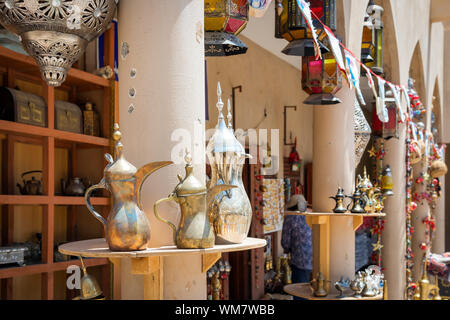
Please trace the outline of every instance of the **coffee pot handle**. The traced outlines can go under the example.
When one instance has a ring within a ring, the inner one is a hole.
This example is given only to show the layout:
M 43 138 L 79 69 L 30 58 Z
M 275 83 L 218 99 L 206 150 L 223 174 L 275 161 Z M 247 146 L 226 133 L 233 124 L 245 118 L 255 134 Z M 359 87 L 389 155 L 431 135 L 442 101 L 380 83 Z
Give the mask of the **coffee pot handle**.
M 91 194 L 94 190 L 99 189 L 107 189 L 105 184 L 105 180 L 103 178 L 99 183 L 88 188 L 85 194 L 85 201 L 88 209 L 94 216 L 94 217 L 102 223 L 106 233 L 106 221 L 93 207 L 90 201 Z
M 167 224 L 172 228 L 173 232 L 174 243 L 176 244 L 176 227 L 174 224 L 167 220 L 161 217 L 158 212 L 157 208 L 160 203 L 168 201 L 175 201 L 173 197 L 171 196 L 170 196 L 166 198 L 163 198 L 155 202 L 154 207 L 154 213 L 156 217 L 156 218 L 162 222 Z

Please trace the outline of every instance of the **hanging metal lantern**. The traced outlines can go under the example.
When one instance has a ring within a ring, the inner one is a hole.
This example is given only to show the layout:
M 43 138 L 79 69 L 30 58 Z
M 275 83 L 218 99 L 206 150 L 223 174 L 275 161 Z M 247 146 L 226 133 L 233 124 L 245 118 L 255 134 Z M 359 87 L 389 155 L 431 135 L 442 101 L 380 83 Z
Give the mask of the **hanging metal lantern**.
M 357 167 L 368 144 L 370 140 L 371 130 L 370 126 L 366 119 L 362 110 L 356 98 L 354 104 L 354 134 L 355 134 L 354 138 L 355 150 L 355 167 Z
M 275 38 L 285 38 L 289 43 L 282 51 L 285 55 L 304 56 L 314 56 L 315 54 L 311 31 L 308 27 L 299 7 L 298 6 L 296 0 L 276 0 L 275 21 Z M 310 0 L 309 2 L 311 11 L 326 25 L 332 30 L 336 31 L 336 0 Z M 313 23 L 317 33 L 318 33 L 319 45 L 322 53 L 329 52 L 328 48 L 320 42 L 325 38 L 326 34 L 323 29 L 322 24 L 313 17 Z
M 329 52 L 323 55 L 323 60 L 314 60 L 314 57 L 310 57 L 306 56 L 302 57 L 302 89 L 310 95 L 304 102 L 305 104 L 320 105 L 327 105 L 341 103 L 341 101 L 333 95 L 340 90 L 342 86 L 342 74 L 338 67 L 336 60 L 333 54 Z
M 89 42 L 97 37 L 106 30 L 113 18 L 118 0 L 37 0 L 33 1 L 17 0 L 0 0 L 0 23 L 8 30 L 20 36 L 23 47 L 36 61 L 41 70 L 42 78 L 51 86 L 59 86 L 65 81 L 67 73 L 73 63 L 80 58 Z
M 383 74 L 383 23 L 381 19 L 384 10 L 381 6 L 375 5 L 373 0 L 370 0 L 366 13 L 363 30 L 361 54 L 361 58 L 362 62 L 376 74 Z
M 383 196 L 390 196 L 394 195 L 393 190 L 393 180 L 392 173 L 390 167 L 390 165 L 386 165 L 382 173 L 381 183 L 382 187 Z
M 373 108 L 372 122 L 372 126 L 373 132 L 375 136 L 381 137 L 386 140 L 393 138 L 399 139 L 398 128 L 397 109 L 393 95 L 392 91 L 390 90 L 386 91 L 385 103 L 388 113 L 389 121 L 384 123 L 380 121 L 376 112 L 376 108 Z
M 204 13 L 205 19 L 204 23 L 205 35 L 204 39 L 205 43 L 205 56 L 228 56 L 232 55 L 245 54 L 248 48 L 237 36 L 246 26 L 248 22 L 249 5 L 247 0 L 204 0 Z

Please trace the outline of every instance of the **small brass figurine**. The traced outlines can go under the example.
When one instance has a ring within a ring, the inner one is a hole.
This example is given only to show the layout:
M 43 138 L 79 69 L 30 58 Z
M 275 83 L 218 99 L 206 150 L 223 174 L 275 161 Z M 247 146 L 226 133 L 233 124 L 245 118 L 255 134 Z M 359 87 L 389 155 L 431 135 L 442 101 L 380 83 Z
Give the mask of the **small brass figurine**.
M 343 278 L 345 277 L 341 276 L 340 281 L 334 283 L 336 289 L 338 290 L 339 294 L 337 297 L 338 298 L 343 298 L 344 296 L 344 291 L 350 287 L 350 279 L 345 279 Z
M 344 192 L 344 190 L 340 187 L 339 186 L 336 196 L 332 197 L 331 195 L 329 198 L 334 199 L 336 202 L 335 208 L 333 210 L 334 213 L 346 213 L 347 211 L 347 210 L 344 206 L 343 202 L 345 197 Z
M 106 300 L 102 295 L 102 291 L 96 279 L 92 276 L 87 273 L 82 257 L 80 256 L 80 260 L 82 265 L 83 275 L 80 282 L 81 292 L 80 296 L 73 299 L 74 300 Z
M 212 275 L 211 283 L 212 291 L 212 299 L 215 300 L 220 300 L 220 294 L 222 287 L 221 282 L 219 276 L 220 276 L 220 272 L 219 270 L 215 270 Z
M 366 285 L 364 281 L 364 272 L 358 272 L 356 277 L 350 284 L 350 288 L 353 292 L 354 290 L 354 297 L 356 298 L 360 298 L 362 297 L 361 294 L 364 289 Z
M 210 221 L 208 210 L 216 195 L 220 192 L 238 187 L 232 185 L 220 184 L 213 186 L 207 191 L 206 186 L 197 179 L 193 173 L 192 159 L 187 149 L 185 159 L 186 163 L 185 170 L 186 174 L 184 179 L 178 175 L 179 183 L 169 197 L 158 200 L 154 205 L 154 215 L 161 221 L 169 225 L 173 231 L 174 241 L 177 247 L 184 249 L 209 248 L 214 247 L 215 237 Z M 162 218 L 158 212 L 158 205 L 165 201 L 175 201 L 180 205 L 181 211 L 181 217 L 178 228 L 172 223 Z
M 314 290 L 313 294 L 317 297 L 326 297 L 328 294 L 325 287 L 325 282 L 332 282 L 330 281 L 325 279 L 322 273 L 320 271 L 317 276 L 317 279 L 314 279 L 310 281 L 310 284 Z
M 419 282 L 414 295 L 413 298 L 415 300 L 442 300 L 442 299 L 439 293 L 439 288 L 437 284 L 438 282 L 437 276 L 435 276 L 435 284 L 431 284 L 428 278 L 427 273 L 427 261 L 425 255 L 424 257 L 424 261 L 422 277 L 420 281 Z M 431 295 L 431 299 L 430 298 Z
M 121 142 L 121 134 L 119 130 L 119 125 L 116 123 L 114 127 L 113 139 L 115 142 L 114 160 L 110 154 L 105 154 L 105 158 L 109 162 L 104 170 L 104 176 L 99 183 L 90 187 L 85 194 L 85 201 L 89 210 L 103 225 L 105 229 L 106 240 L 111 251 L 128 251 L 145 250 L 150 239 L 150 226 L 142 206 L 140 194 L 142 186 L 147 177 L 157 170 L 173 163 L 172 161 L 155 162 L 149 163 L 138 169 L 126 160 L 123 154 L 123 145 Z M 112 193 L 113 199 L 113 205 L 109 214 L 107 220 L 94 209 L 90 201 L 91 194 L 94 190 L 103 188 L 106 189 Z
M 292 271 L 289 264 L 289 256 L 285 255 L 286 256 L 280 257 L 281 266 L 282 270 L 282 276 L 283 284 L 287 285 L 292 283 Z

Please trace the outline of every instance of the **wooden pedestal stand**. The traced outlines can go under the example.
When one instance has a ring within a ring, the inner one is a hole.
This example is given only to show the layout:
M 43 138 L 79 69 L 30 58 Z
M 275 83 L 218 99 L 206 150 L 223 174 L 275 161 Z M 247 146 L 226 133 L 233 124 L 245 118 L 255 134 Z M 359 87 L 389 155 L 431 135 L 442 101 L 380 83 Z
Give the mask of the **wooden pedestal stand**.
M 247 238 L 242 244 L 216 245 L 212 248 L 206 249 L 177 249 L 176 246 L 167 246 L 156 248 L 151 248 L 141 251 L 118 252 L 110 251 L 104 238 L 69 243 L 60 246 L 59 251 L 64 254 L 77 256 L 101 258 L 108 258 L 114 265 L 115 273 L 119 270 L 122 259 L 131 259 L 131 273 L 145 276 L 144 300 L 162 300 L 164 296 L 163 279 L 163 257 L 167 256 L 193 254 L 202 254 L 202 268 L 201 272 L 204 273 L 218 261 L 221 257 L 222 252 L 230 252 L 247 250 L 264 247 L 266 243 L 265 239 Z M 115 289 L 118 284 L 115 284 Z

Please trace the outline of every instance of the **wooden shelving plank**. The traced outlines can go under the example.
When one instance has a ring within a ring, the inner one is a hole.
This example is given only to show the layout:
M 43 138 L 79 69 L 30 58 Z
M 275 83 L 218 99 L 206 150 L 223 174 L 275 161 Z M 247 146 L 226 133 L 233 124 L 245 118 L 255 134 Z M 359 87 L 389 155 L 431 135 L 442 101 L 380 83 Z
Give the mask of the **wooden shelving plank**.
M 109 147 L 110 143 L 109 139 L 81 134 L 64 131 L 25 124 L 10 121 L 0 120 L 0 131 L 7 133 L 13 133 L 18 135 L 27 136 L 52 137 L 57 140 L 61 140 L 73 142 L 80 144 L 82 144 L 103 147 Z
M 56 205 L 86 205 L 84 197 L 61 196 L 56 196 L 55 198 L 54 196 L 53 203 Z M 90 200 L 91 200 L 91 204 L 94 205 L 106 206 L 110 204 L 110 198 L 106 197 L 91 197 Z
M 0 45 L 0 64 L 7 67 L 29 75 L 41 77 L 39 68 L 32 57 L 15 52 Z M 68 72 L 67 79 L 63 84 L 70 86 L 84 86 L 88 85 L 94 88 L 96 87 L 100 88 L 109 86 L 109 81 L 101 77 L 72 67 Z
M 24 195 L 0 195 L 0 204 L 7 205 L 44 205 L 49 204 L 50 200 L 48 196 L 44 196 Z
M 81 205 L 85 205 L 84 197 L 58 196 L 51 197 L 44 195 L 40 196 L 28 195 L 0 195 L 0 205 L 46 205 L 51 204 L 58 205 L 75 205 L 73 206 Z M 110 197 L 92 197 L 90 202 L 94 205 L 107 206 L 110 204 Z
M 44 264 L 45 263 L 39 264 L 27 265 L 22 267 L 18 266 L 14 266 L 7 268 L 0 268 L 0 279 L 10 278 L 18 276 L 22 276 L 36 274 L 60 271 L 66 270 L 68 266 L 73 265 L 81 266 L 80 260 L 76 259 L 71 260 L 67 261 Z M 91 267 L 104 265 L 109 264 L 108 259 L 104 258 L 87 258 L 83 260 L 86 267 Z

